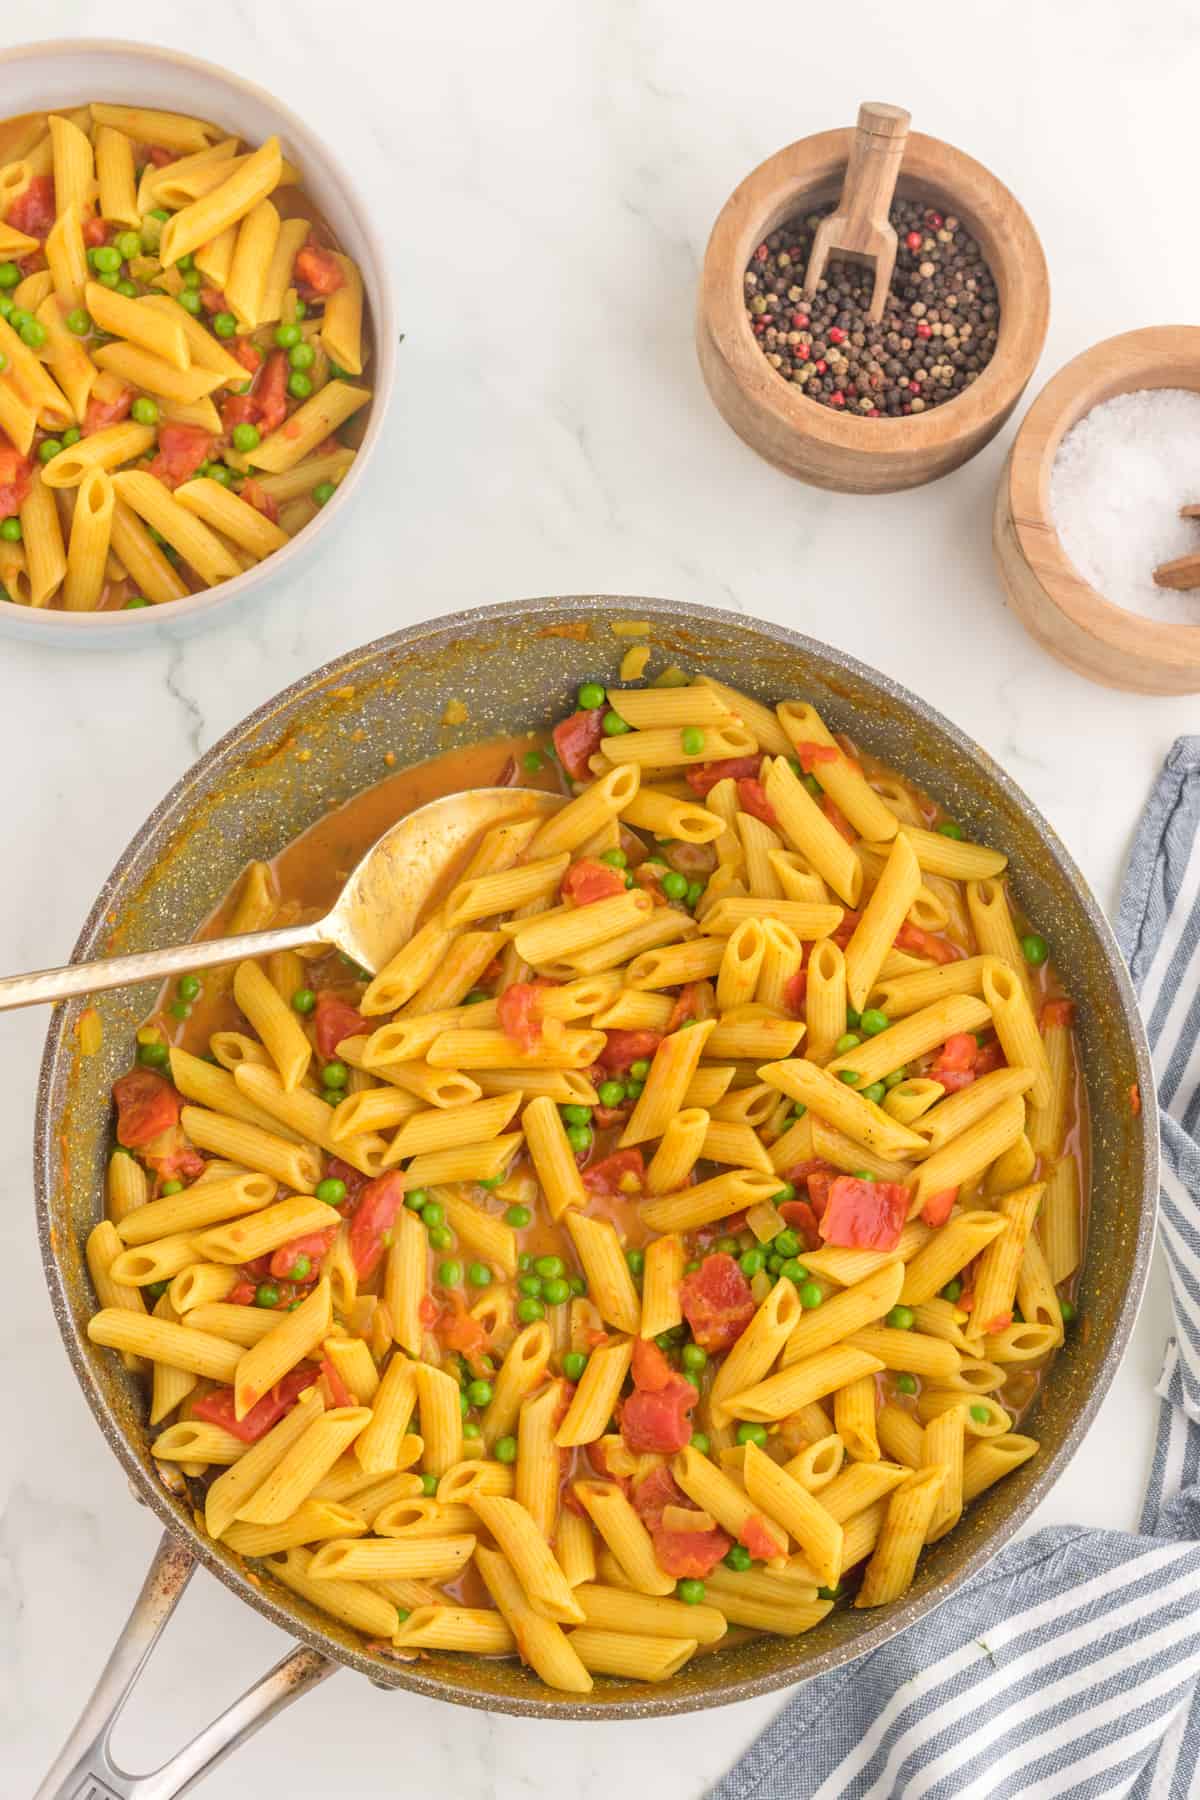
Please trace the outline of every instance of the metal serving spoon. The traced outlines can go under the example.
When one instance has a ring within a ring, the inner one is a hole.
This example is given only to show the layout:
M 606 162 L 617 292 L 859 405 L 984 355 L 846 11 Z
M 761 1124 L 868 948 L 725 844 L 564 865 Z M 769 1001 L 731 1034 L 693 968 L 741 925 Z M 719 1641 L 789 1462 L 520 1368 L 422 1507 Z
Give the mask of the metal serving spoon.
M 423 910 L 449 865 L 487 829 L 501 822 L 544 815 L 563 805 L 563 796 L 530 789 L 482 788 L 444 795 L 409 813 L 379 838 L 355 868 L 331 911 L 320 920 L 0 979 L 0 1010 L 55 1002 L 156 977 L 164 978 L 273 952 L 320 944 L 336 948 L 374 975 L 410 937 Z

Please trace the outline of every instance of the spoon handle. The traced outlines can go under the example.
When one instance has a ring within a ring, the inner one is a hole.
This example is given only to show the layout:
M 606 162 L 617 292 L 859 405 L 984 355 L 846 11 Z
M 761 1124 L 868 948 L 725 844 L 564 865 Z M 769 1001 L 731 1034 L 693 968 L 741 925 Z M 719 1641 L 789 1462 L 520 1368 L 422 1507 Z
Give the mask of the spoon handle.
M 162 978 L 320 942 L 323 921 L 194 943 L 0 979 L 0 1011 L 44 1003 L 53 1003 L 106 989 L 135 984 L 153 977 Z

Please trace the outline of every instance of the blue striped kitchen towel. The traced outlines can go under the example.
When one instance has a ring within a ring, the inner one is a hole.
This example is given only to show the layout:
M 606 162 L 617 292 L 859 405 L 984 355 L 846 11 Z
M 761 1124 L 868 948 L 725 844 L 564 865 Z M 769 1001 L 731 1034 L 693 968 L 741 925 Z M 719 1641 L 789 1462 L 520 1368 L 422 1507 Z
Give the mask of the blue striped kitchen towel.
M 1069 1800 L 1129 1795 L 1136 1800 L 1183 1800 L 1200 1789 L 1200 981 L 1200 737 L 1177 740 L 1144 813 L 1131 854 L 1118 920 L 1118 936 L 1141 1000 L 1156 1068 L 1164 1153 L 1160 1214 L 1172 1289 L 1175 1331 L 1157 1391 L 1161 1399 L 1157 1442 L 1139 1534 L 1065 1526 L 1045 1529 L 1001 1551 L 986 1572 L 926 1619 L 867 1657 L 802 1685 L 770 1728 L 712 1792 L 709 1800 Z

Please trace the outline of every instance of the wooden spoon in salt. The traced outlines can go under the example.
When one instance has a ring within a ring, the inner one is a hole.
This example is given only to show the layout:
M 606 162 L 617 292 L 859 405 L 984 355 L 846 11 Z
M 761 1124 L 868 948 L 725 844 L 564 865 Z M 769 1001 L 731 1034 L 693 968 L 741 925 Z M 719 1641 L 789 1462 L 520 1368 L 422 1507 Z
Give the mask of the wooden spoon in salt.
M 1157 586 L 1178 590 L 1200 589 L 1200 552 L 1194 552 L 1161 564 L 1154 569 L 1153 579 Z M 1180 517 L 1200 519 L 1200 503 L 1191 503 L 1180 507 Z

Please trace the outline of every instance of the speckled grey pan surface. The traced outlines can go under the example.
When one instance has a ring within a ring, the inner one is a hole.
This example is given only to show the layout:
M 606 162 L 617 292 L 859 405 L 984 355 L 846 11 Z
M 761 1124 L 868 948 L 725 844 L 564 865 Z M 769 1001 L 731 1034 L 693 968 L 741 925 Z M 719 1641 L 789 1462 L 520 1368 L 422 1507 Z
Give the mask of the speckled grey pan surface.
M 462 613 L 386 637 L 316 671 L 262 707 L 200 760 L 153 813 L 114 868 L 75 946 L 75 959 L 171 944 L 194 932 L 250 858 L 269 858 L 328 809 L 384 776 L 383 751 L 394 751 L 397 767 L 488 735 L 542 725 L 569 711 L 582 678 L 614 679 L 628 640 L 612 635 L 613 618 L 650 621 L 651 673 L 669 662 L 712 674 L 767 700 L 802 693 L 825 717 L 941 799 L 970 834 L 1009 853 L 1017 893 L 1050 942 L 1067 990 L 1076 998 L 1093 1127 L 1090 1239 L 1081 1295 L 1089 1329 L 1074 1335 L 1057 1363 L 1034 1422 L 1043 1453 L 973 1506 L 962 1526 L 928 1553 L 906 1602 L 884 1612 L 835 1611 L 818 1629 L 799 1639 L 762 1638 L 698 1660 L 667 1684 L 639 1687 L 600 1679 L 589 1698 L 564 1700 L 514 1663 L 436 1655 L 408 1666 L 365 1656 L 354 1637 L 270 1583 L 254 1586 L 237 1560 L 196 1532 L 186 1506 L 162 1491 L 144 1445 L 142 1395 L 114 1357 L 89 1345 L 84 1331 L 92 1300 L 81 1247 L 101 1211 L 111 1082 L 128 1063 L 132 1028 L 152 1003 L 151 987 L 96 997 L 105 1032 L 101 1054 L 80 1057 L 73 1030 L 81 1002 L 53 1014 L 41 1072 L 35 1142 L 38 1223 L 48 1288 L 69 1355 L 97 1421 L 141 1497 L 220 1579 L 282 1628 L 378 1682 L 482 1708 L 553 1717 L 638 1717 L 710 1707 L 759 1694 L 839 1665 L 880 1643 L 934 1607 L 986 1562 L 1047 1492 L 1094 1417 L 1129 1337 L 1148 1269 L 1157 1187 L 1157 1139 L 1152 1106 L 1135 1118 L 1128 1103 L 1131 1086 L 1155 1092 L 1148 1055 L 1129 980 L 1106 922 L 1062 844 L 1025 797 L 978 746 L 910 693 L 867 667 L 814 641 L 740 615 L 664 601 L 600 596 L 521 601 Z M 452 729 L 439 723 L 449 700 L 463 700 L 470 718 Z

